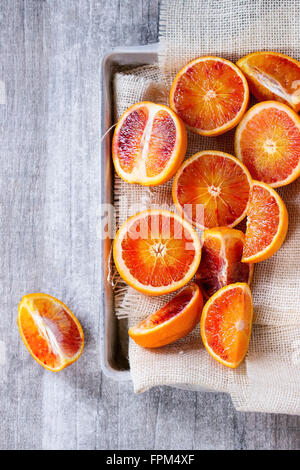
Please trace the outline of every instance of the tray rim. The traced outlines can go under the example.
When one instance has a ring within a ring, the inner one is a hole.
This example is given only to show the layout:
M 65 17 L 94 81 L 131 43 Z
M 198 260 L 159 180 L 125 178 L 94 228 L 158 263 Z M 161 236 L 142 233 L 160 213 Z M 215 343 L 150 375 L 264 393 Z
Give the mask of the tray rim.
M 112 68 L 113 64 L 124 65 L 145 65 L 157 63 L 158 53 L 158 43 L 154 43 L 145 45 L 120 47 L 115 48 L 103 55 L 100 66 L 101 100 L 101 136 L 105 136 L 102 140 L 100 147 L 100 153 L 101 163 L 100 167 L 101 177 L 101 204 L 108 204 L 112 203 L 112 173 L 110 153 L 111 135 L 112 131 L 106 133 L 112 124 L 112 99 L 111 90 Z M 107 258 L 104 253 L 110 253 L 111 240 L 101 240 L 101 257 L 102 263 L 100 277 L 101 292 L 100 313 L 100 361 L 101 369 L 105 376 L 117 381 L 130 381 L 131 377 L 130 370 L 120 370 L 113 367 L 112 358 L 113 344 L 116 340 L 116 324 L 118 320 L 115 317 L 113 310 L 112 288 L 107 281 Z M 102 220 L 100 221 L 101 231 L 103 230 Z M 109 173 L 111 176 L 109 180 L 106 177 Z

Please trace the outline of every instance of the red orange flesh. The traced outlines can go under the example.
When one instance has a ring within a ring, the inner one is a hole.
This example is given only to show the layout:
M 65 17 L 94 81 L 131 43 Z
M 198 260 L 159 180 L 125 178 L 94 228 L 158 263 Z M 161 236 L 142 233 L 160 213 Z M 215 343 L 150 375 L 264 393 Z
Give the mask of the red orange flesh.
M 202 240 L 202 252 L 201 261 L 197 273 L 197 278 L 206 299 L 211 296 L 221 288 L 229 284 L 240 282 L 246 282 L 250 284 L 253 272 L 253 265 L 241 262 L 245 238 L 244 233 L 239 230 L 223 227 L 203 231 Z
M 203 342 L 207 350 L 212 357 L 225 366 L 236 369 L 243 360 L 248 350 L 252 328 L 253 310 L 252 296 L 248 284 L 244 283 L 236 283 L 227 286 L 216 292 L 207 302 L 204 307 L 201 318 L 201 334 Z
M 129 183 L 138 183 L 142 185 L 152 186 L 164 183 L 174 175 L 181 163 L 185 155 L 187 144 L 186 130 L 180 118 L 169 107 L 149 102 L 141 102 L 132 106 L 123 114 L 116 127 L 114 134 L 112 145 L 112 152 L 114 164 L 116 171 L 120 177 Z
M 80 324 L 71 311 L 60 301 L 46 294 L 38 293 L 36 294 L 29 294 L 23 297 L 18 310 L 18 324 L 20 333 L 25 344 L 29 352 L 40 365 L 51 371 L 60 371 L 71 364 L 78 359 L 82 352 L 84 345 L 84 338 L 82 329 Z
M 288 227 L 288 213 L 285 204 L 277 192 L 268 185 L 264 183 L 255 181 L 251 189 L 247 214 L 247 226 L 242 261 L 256 263 L 269 258 L 280 248 L 286 236 Z
M 300 110 L 300 62 L 284 54 L 276 52 L 266 52 L 262 51 L 249 54 L 238 61 L 237 64 L 245 75 L 249 84 L 250 90 L 258 101 L 273 100 L 279 101 L 288 105 L 297 112 Z
M 129 335 L 139 346 L 150 348 L 157 348 L 171 343 L 185 336 L 192 331 L 200 319 L 203 303 L 202 295 L 197 284 L 191 283 L 174 297 L 160 309 L 138 324 L 129 329 Z
M 245 166 L 236 158 L 226 153 L 215 151 L 202 151 L 187 159 L 178 171 L 174 179 L 173 188 L 173 199 L 177 208 L 184 216 L 189 221 L 201 229 L 210 228 L 218 226 L 228 226 L 232 227 L 236 225 L 245 217 L 251 183 L 251 177 Z
M 186 284 L 194 275 L 198 267 L 201 257 L 201 245 L 197 234 L 191 225 L 176 214 L 165 210 L 151 210 L 141 212 L 127 220 L 120 229 L 114 241 L 113 252 L 115 264 L 121 276 L 129 285 L 146 294 L 159 295 L 175 291 Z
M 273 101 L 259 103 L 251 108 L 245 115 L 237 129 L 235 137 L 235 151 L 237 156 L 246 166 L 254 179 L 265 182 L 273 187 L 278 187 L 289 184 L 297 178 L 300 174 L 300 118 L 294 111 L 284 104 Z
M 189 63 L 182 69 L 179 72 L 175 78 L 170 91 L 170 106 L 182 119 L 190 131 L 203 135 L 210 136 L 222 134 L 235 126 L 241 119 L 248 105 L 249 93 L 247 81 L 241 71 L 234 64 L 227 60 L 217 57 L 201 57 Z

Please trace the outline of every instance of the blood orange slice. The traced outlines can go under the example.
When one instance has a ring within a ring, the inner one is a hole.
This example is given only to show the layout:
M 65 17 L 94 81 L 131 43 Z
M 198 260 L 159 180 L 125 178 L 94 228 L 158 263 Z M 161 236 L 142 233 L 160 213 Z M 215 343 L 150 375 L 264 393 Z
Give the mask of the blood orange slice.
M 264 183 L 255 181 L 251 189 L 247 214 L 247 224 L 245 241 L 244 245 L 242 261 L 248 263 L 256 263 L 267 259 L 273 255 L 281 246 L 286 236 L 288 227 L 288 213 L 285 204 L 277 192 L 268 185 Z
M 249 345 L 252 327 L 253 311 L 252 296 L 248 284 L 244 283 L 236 283 L 224 287 L 215 293 L 207 302 L 204 307 L 201 318 L 201 334 L 204 345 L 211 356 L 219 362 L 224 365 L 231 368 L 236 368 L 243 360 L 247 352 Z
M 151 186 L 162 184 L 171 178 L 175 173 L 179 167 L 185 155 L 187 144 L 187 140 L 186 129 L 180 118 L 168 107 L 150 102 L 141 102 L 132 106 L 123 114 L 116 127 L 114 134 L 112 145 L 112 152 L 114 164 L 116 171 L 120 177 L 129 183 L 138 183 L 142 185 Z
M 243 71 L 248 81 L 250 90 L 258 101 L 270 100 L 274 100 L 282 102 L 290 106 L 297 112 L 300 110 L 300 63 L 296 60 L 284 54 L 273 52 L 254 52 L 242 58 L 237 62 L 237 66 Z
M 175 296 L 164 306 L 137 325 L 129 329 L 129 335 L 139 346 L 150 348 L 157 348 L 171 343 L 185 336 L 192 331 L 199 321 L 203 305 L 202 295 L 199 288 L 195 283 L 191 284 Z
M 187 159 L 178 171 L 174 179 L 173 188 L 173 199 L 177 208 L 184 216 L 188 220 L 199 228 L 212 228 L 218 226 L 228 226 L 232 227 L 236 225 L 245 217 L 251 183 L 251 177 L 246 167 L 236 158 L 226 153 L 215 151 L 202 151 Z
M 249 93 L 247 81 L 239 68 L 229 61 L 218 57 L 201 57 L 189 63 L 179 71 L 172 85 L 170 93 L 170 106 L 182 119 L 188 128 L 190 130 L 201 135 L 210 136 L 222 134 L 237 125 L 247 108 L 249 97 Z
M 300 174 L 300 119 L 298 115 L 286 105 L 273 101 L 269 101 L 256 104 L 247 112 L 236 131 L 235 138 L 235 151 L 238 158 L 246 165 L 254 179 L 262 181 L 269 184 L 273 187 L 278 187 L 286 185 L 295 180 Z
M 61 302 L 55 298 L 43 293 L 27 294 L 22 299 L 19 305 L 18 314 L 18 325 L 21 336 L 28 350 L 37 362 L 48 370 L 56 372 L 61 370 L 68 366 L 77 360 L 81 354 L 84 346 L 84 335 L 80 323 L 69 309 Z
M 202 252 L 201 261 L 197 273 L 197 278 L 200 284 L 205 297 L 208 298 L 221 288 L 229 284 L 240 282 L 246 282 L 250 284 L 253 272 L 253 265 L 241 262 L 245 238 L 244 233 L 239 230 L 223 227 L 205 230 L 202 237 Z
M 115 264 L 122 278 L 132 287 L 146 294 L 160 295 L 175 291 L 188 283 L 197 270 L 201 257 L 201 245 L 197 234 L 191 225 L 176 214 L 165 210 L 147 210 L 139 213 L 128 219 L 119 230 L 114 241 L 113 252 Z

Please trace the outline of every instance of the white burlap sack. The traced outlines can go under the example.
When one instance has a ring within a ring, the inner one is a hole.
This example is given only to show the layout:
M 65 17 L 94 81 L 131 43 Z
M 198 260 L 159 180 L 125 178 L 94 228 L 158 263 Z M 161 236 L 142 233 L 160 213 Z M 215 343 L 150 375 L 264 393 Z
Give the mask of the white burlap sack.
M 257 265 L 252 286 L 255 310 L 255 323 L 248 356 L 243 364 L 236 370 L 230 370 L 214 361 L 203 348 L 198 327 L 186 338 L 158 350 L 143 350 L 130 341 L 129 350 L 130 367 L 135 391 L 140 392 L 156 385 L 184 384 L 202 386 L 213 390 L 229 392 L 237 409 L 244 411 L 256 411 L 295 414 L 300 414 L 300 278 L 299 274 L 300 258 L 300 180 L 279 191 L 288 208 L 290 221 L 288 237 L 280 251 L 270 259 Z M 296 0 L 204 0 L 163 0 L 161 5 L 159 66 L 143 67 L 129 73 L 116 73 L 114 81 L 116 121 L 132 103 L 144 100 L 166 103 L 170 84 L 178 70 L 190 60 L 201 55 L 217 55 L 234 61 L 249 52 L 257 50 L 273 50 L 286 53 L 300 60 L 300 3 Z M 116 177 L 115 184 L 115 201 L 118 225 L 133 213 L 156 204 L 172 204 L 170 182 L 152 189 L 129 185 Z M 127 317 L 130 325 L 144 318 L 161 306 L 168 297 L 158 298 L 146 297 L 127 287 L 119 280 L 116 286 L 116 314 L 120 317 Z M 206 138 L 190 134 L 187 156 L 204 149 L 215 149 L 233 153 L 233 131 L 215 138 Z

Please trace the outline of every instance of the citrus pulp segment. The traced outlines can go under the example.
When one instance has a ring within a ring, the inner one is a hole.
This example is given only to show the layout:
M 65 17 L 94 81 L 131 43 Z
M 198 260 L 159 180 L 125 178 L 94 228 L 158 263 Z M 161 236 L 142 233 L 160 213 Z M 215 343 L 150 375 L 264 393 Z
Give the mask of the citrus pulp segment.
M 250 90 L 258 101 L 273 100 L 279 101 L 288 105 L 297 112 L 300 110 L 300 63 L 296 60 L 284 54 L 269 51 L 271 52 L 255 52 L 243 57 L 237 62 L 237 66 L 241 69 L 247 79 Z
M 132 287 L 146 294 L 160 295 L 172 292 L 184 286 L 194 275 L 198 267 L 201 257 L 201 246 L 199 238 L 192 226 L 178 215 L 166 210 L 155 209 L 141 212 L 128 219 L 119 230 L 114 241 L 113 252 L 115 264 L 122 278 Z
M 267 259 L 273 255 L 281 246 L 286 236 L 288 227 L 288 213 L 285 205 L 282 199 L 276 191 L 268 185 L 262 182 L 254 181 L 251 189 L 247 214 L 247 224 L 242 261 L 249 263 L 256 263 Z
M 236 130 L 235 139 L 235 151 L 236 155 L 246 166 L 251 174 L 252 178 L 269 184 L 273 187 L 278 187 L 286 185 L 295 180 L 300 174 L 300 118 L 293 110 L 284 104 L 273 101 L 268 101 L 256 104 L 247 112 Z
M 174 202 L 177 208 L 185 218 L 200 229 L 211 228 L 219 226 L 227 226 L 232 227 L 236 225 L 245 217 L 251 183 L 251 177 L 246 167 L 236 158 L 226 153 L 217 151 L 202 151 L 194 155 L 185 161 L 178 171 L 174 178 L 172 195 Z
M 218 57 L 201 57 L 189 63 L 179 71 L 173 82 L 170 93 L 170 106 L 182 119 L 188 129 L 196 133 L 206 136 L 212 136 L 222 134 L 237 125 L 247 108 L 249 97 L 249 93 L 247 81 L 239 68 L 229 61 Z
M 231 368 L 236 368 L 243 360 L 248 350 L 251 335 L 253 314 L 253 305 L 251 292 L 247 283 L 236 283 L 224 287 L 218 291 L 208 300 L 203 309 L 200 325 L 202 338 L 204 345 L 211 356 L 219 362 L 224 365 Z
M 37 362 L 48 370 L 56 372 L 63 369 L 77 360 L 81 354 L 84 346 L 84 335 L 80 323 L 69 309 L 63 303 L 48 294 L 36 293 L 25 295 L 22 299 L 19 305 L 18 314 L 18 325 L 21 336 L 28 350 Z
M 112 152 L 115 169 L 119 176 L 129 183 L 138 183 L 142 185 L 151 186 L 162 184 L 168 180 L 174 175 L 181 163 L 185 155 L 187 144 L 187 137 L 185 127 L 181 120 L 171 109 L 166 106 L 148 102 L 141 102 L 130 107 L 123 115 L 119 121 L 115 129 L 112 145 Z
M 139 346 L 150 348 L 157 348 L 171 343 L 185 336 L 193 330 L 195 326 L 199 321 L 203 305 L 202 293 L 196 283 L 191 283 L 180 292 L 173 297 L 170 301 L 157 311 L 144 320 L 129 329 L 129 335 Z
M 199 282 L 205 298 L 209 298 L 218 290 L 226 285 L 238 282 L 246 282 L 250 284 L 253 272 L 253 265 L 250 263 L 248 264 L 241 262 L 245 238 L 244 233 L 239 230 L 225 227 L 208 229 L 204 231 L 202 238 L 202 252 L 201 261 L 197 273 L 197 278 Z

